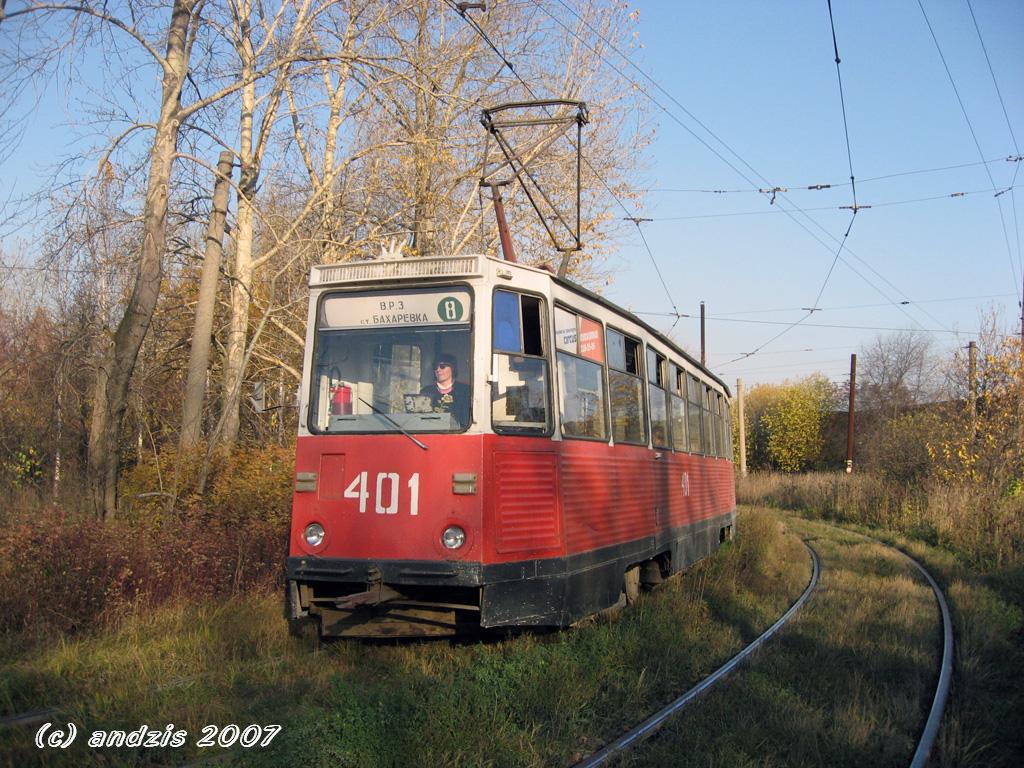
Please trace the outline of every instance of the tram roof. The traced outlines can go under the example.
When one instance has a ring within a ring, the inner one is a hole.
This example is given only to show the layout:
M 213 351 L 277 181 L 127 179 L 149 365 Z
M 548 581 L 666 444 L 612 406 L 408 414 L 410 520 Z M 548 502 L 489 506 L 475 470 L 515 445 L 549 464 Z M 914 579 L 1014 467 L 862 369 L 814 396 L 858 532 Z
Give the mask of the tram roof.
M 660 331 L 629 311 L 612 302 L 605 297 L 568 279 L 559 277 L 549 270 L 524 264 L 510 262 L 484 255 L 459 255 L 455 256 L 364 260 L 312 266 L 309 283 L 311 289 L 345 285 L 367 285 L 394 280 L 484 277 L 486 271 L 483 265 L 488 261 L 515 270 L 523 270 L 546 276 L 550 280 L 603 306 L 642 328 L 725 389 L 726 393 L 731 396 L 731 391 L 725 382 Z

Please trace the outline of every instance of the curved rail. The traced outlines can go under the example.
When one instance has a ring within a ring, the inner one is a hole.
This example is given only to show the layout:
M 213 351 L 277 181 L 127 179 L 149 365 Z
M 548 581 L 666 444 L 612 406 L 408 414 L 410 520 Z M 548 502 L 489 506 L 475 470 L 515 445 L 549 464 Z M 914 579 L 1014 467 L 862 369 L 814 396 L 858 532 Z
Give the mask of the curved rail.
M 944 594 L 932 576 L 918 561 L 902 550 L 895 548 L 921 572 L 933 590 L 941 613 L 943 624 L 943 655 L 934 699 L 920 739 L 909 768 L 924 768 L 936 738 L 949 693 L 952 676 L 953 648 L 953 632 L 949 608 Z
M 805 540 L 804 544 L 812 558 L 812 574 L 808 584 L 801 596 L 778 620 L 761 635 L 712 674 L 675 700 L 640 724 L 590 756 L 575 764 L 574 768 L 590 768 L 603 764 L 611 758 L 634 744 L 651 736 L 667 719 L 690 703 L 722 679 L 747 658 L 780 629 L 806 602 L 818 584 L 820 573 L 820 561 L 814 549 Z
M 910 768 L 924 768 L 934 744 L 949 695 L 952 677 L 952 670 L 954 650 L 953 645 L 953 630 L 949 607 L 944 594 L 933 577 L 916 559 L 900 548 L 863 533 L 829 523 L 824 523 L 829 526 L 896 550 L 914 566 L 924 577 L 933 591 L 941 614 L 943 626 L 943 651 L 935 695 L 921 736 L 910 763 Z

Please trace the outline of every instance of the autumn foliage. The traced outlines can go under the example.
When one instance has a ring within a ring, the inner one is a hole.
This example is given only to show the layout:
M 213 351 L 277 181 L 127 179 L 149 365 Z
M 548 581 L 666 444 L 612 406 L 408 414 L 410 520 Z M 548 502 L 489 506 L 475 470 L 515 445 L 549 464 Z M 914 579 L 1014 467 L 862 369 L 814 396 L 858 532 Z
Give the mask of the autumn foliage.
M 774 503 L 835 519 L 898 531 L 953 550 L 983 566 L 1017 566 L 1024 562 L 1024 369 L 1019 338 L 990 334 L 978 357 L 976 374 L 970 375 L 968 359 L 959 355 L 947 369 L 947 395 L 928 401 L 916 401 L 904 390 L 893 389 L 887 399 L 875 394 L 858 413 L 853 475 L 842 473 L 845 443 L 845 416 L 838 401 L 829 415 L 826 382 L 812 378 L 790 384 L 756 387 L 751 391 L 747 413 L 748 454 L 752 470 L 775 470 L 772 474 L 759 473 L 740 483 L 739 499 L 751 503 Z
M 793 383 L 788 382 L 780 385 L 760 385 L 751 391 L 746 404 L 748 452 L 752 466 L 791 472 L 818 467 L 823 459 L 824 437 L 823 430 L 829 410 L 834 399 L 834 389 L 829 381 L 819 376 L 811 376 Z
M 1024 392 L 1024 376 L 1021 343 L 1017 338 L 1005 337 L 978 361 L 976 398 L 970 398 L 957 412 L 943 435 L 927 446 L 939 476 L 945 480 L 981 485 L 1003 486 L 1007 492 L 1018 495 L 1024 492 Z
M 207 496 L 193 496 L 188 510 L 167 515 L 161 508 L 159 493 L 137 499 L 131 515 L 112 521 L 98 521 L 93 515 L 52 509 L 37 511 L 7 510 L 0 526 L 0 632 L 21 630 L 73 632 L 112 622 L 135 610 L 182 600 L 225 598 L 242 592 L 277 588 L 286 550 L 294 446 L 274 446 L 257 449 L 240 449 L 217 465 Z M 154 463 L 136 467 L 125 488 L 142 495 L 150 480 L 159 476 Z

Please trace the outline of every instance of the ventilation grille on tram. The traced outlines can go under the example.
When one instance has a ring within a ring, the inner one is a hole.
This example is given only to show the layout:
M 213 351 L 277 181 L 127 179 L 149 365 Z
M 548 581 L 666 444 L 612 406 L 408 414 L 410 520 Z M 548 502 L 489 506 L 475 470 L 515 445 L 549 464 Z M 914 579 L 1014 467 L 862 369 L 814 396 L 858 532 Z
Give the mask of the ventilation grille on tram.
M 384 279 L 465 276 L 475 276 L 480 274 L 480 256 L 457 256 L 438 258 L 408 258 L 404 259 L 363 261 L 313 267 L 310 280 L 311 286 L 357 282 L 370 282 Z

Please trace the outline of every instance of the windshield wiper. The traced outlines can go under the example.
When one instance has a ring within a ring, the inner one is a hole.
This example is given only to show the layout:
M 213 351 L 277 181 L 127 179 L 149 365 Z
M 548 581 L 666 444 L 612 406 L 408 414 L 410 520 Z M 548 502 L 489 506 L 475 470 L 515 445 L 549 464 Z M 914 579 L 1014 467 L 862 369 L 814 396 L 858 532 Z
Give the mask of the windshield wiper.
M 379 409 L 371 403 L 365 400 L 357 395 L 357 399 L 376 413 L 385 419 L 398 430 L 412 441 L 418 446 L 424 450 L 428 450 L 428 446 L 413 436 L 387 414 Z

